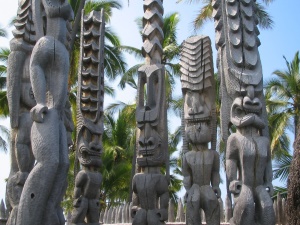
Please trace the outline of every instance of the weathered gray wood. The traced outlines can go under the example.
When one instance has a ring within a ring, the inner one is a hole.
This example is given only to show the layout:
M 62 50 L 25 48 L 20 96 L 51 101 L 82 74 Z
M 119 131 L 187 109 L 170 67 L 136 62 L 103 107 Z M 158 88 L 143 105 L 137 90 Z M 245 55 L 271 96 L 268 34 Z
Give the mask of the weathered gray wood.
M 176 216 L 176 222 L 184 222 L 185 220 L 184 208 L 182 202 L 181 198 L 180 200 L 179 198 L 178 204 Z
M 220 211 L 220 222 L 225 222 L 224 211 L 224 206 L 222 198 L 219 198 L 218 201 L 219 201 Z
M 282 199 L 280 193 L 277 193 L 277 198 L 276 203 L 277 201 L 278 218 L 277 224 L 281 225 L 282 223 L 283 225 L 283 214 L 282 203 Z
M 103 225 L 104 221 L 104 217 L 106 210 L 102 210 L 100 213 L 99 223 L 102 223 Z
M 220 214 L 218 198 L 220 198 L 221 194 L 219 186 L 220 180 L 220 176 L 219 172 L 220 166 L 219 154 L 216 151 L 216 125 L 215 98 L 216 96 L 213 65 L 211 43 L 209 36 L 192 36 L 184 41 L 182 45 L 180 62 L 181 80 L 182 90 L 184 102 L 184 108 L 183 119 L 185 123 L 185 140 L 190 147 L 190 151 L 185 150 L 182 156 L 182 163 L 183 183 L 186 190 L 186 221 L 188 225 L 192 225 L 200 222 L 202 215 L 200 209 L 205 209 L 205 214 L 209 224 L 216 225 L 220 223 Z M 207 148 L 209 143 L 211 144 L 211 149 Z
M 99 199 L 102 176 L 99 171 L 101 163 L 103 124 L 103 111 L 104 89 L 104 44 L 105 26 L 104 13 L 103 10 L 100 12 L 92 11 L 89 15 L 85 16 L 82 10 L 80 65 L 78 79 L 77 104 L 77 120 L 76 155 L 83 169 L 76 175 L 74 193 L 74 208 L 72 214 L 72 223 L 77 224 L 83 224 L 85 221 L 91 224 L 99 224 L 100 204 Z
M 136 113 L 137 127 L 138 127 L 137 138 L 138 143 L 137 148 L 137 172 L 133 178 L 132 183 L 133 188 L 131 214 L 134 225 L 149 224 L 158 224 L 162 223 L 168 219 L 168 209 L 167 211 L 169 196 L 168 190 L 169 176 L 168 137 L 167 126 L 165 78 L 164 65 L 162 65 L 162 57 L 163 51 L 162 47 L 164 35 L 162 30 L 163 26 L 163 0 L 144 0 L 144 11 L 143 24 L 144 28 L 142 32 L 143 42 L 142 53 L 145 58 L 145 64 L 138 69 L 138 89 Z M 164 164 L 166 168 L 166 176 L 160 173 L 160 168 Z M 147 95 L 144 94 L 146 89 Z
M 10 137 L 10 157 L 11 163 L 10 172 L 7 184 L 6 196 L 7 202 L 7 208 L 10 213 L 7 224 L 10 225 L 15 225 L 17 220 L 18 208 L 23 188 L 28 175 L 32 168 L 34 163 L 34 159 L 32 156 L 32 152 L 30 140 L 30 132 L 32 124 L 32 120 L 30 117 L 30 109 L 36 105 L 31 83 L 30 80 L 30 61 L 32 50 L 36 42 L 35 24 L 32 18 L 33 14 L 31 1 L 19 1 L 19 5 L 16 18 L 14 23 L 16 28 L 13 31 L 14 38 L 11 40 L 10 45 L 11 52 L 8 58 L 7 69 L 7 97 L 9 109 L 10 123 L 12 129 Z
M 275 214 L 271 197 L 273 193 L 272 176 L 272 169 L 267 116 L 266 109 L 265 100 L 263 92 L 263 76 L 261 63 L 258 48 L 260 42 L 258 38 L 259 32 L 257 26 L 257 20 L 255 0 L 232 0 L 228 1 L 218 0 L 213 0 L 212 4 L 215 23 L 216 39 L 216 44 L 218 52 L 218 72 L 221 79 L 221 133 L 223 141 L 226 143 L 226 172 L 229 190 L 234 196 L 235 204 L 233 212 L 233 216 L 230 220 L 230 224 L 241 224 L 245 225 L 262 224 L 275 225 Z M 237 130 L 235 134 L 228 132 L 233 124 Z
M 173 200 L 171 199 L 169 200 L 168 215 L 168 222 L 175 222 L 175 205 Z
M 283 225 L 287 225 L 287 219 L 286 212 L 287 214 L 286 209 L 286 201 L 284 197 L 282 200 L 282 206 L 283 216 L 282 214 L 283 221 Z
M 128 217 L 128 222 L 131 223 L 133 222 L 133 219 L 131 215 L 131 211 L 133 204 L 131 201 L 128 205 L 128 209 L 127 213 Z
M 107 217 L 106 224 L 111 224 L 112 219 L 113 209 L 111 206 L 108 211 L 108 216 Z
M 106 207 L 105 210 L 103 218 L 103 222 L 104 224 L 107 223 L 108 211 L 108 207 Z
M 36 164 L 30 172 L 20 167 L 21 176 L 19 178 L 21 182 L 24 186 L 18 207 L 17 217 L 17 221 L 10 221 L 14 224 L 23 225 L 38 225 L 63 224 L 65 220 L 60 204 L 67 186 L 67 174 L 69 165 L 68 152 L 67 125 L 72 124 L 70 117 L 66 120 L 67 115 L 65 111 L 67 103 L 67 89 L 68 83 L 69 61 L 68 42 L 67 38 L 69 34 L 68 25 L 69 21 L 73 19 L 73 11 L 68 1 L 60 1 L 50 0 L 46 1 L 37 0 L 33 1 L 19 1 L 22 7 L 29 2 L 31 3 L 20 10 L 20 22 L 22 22 L 23 31 L 27 30 L 33 33 L 33 40 L 26 33 L 14 33 L 20 37 L 28 36 L 27 42 L 37 41 L 32 51 L 30 58 L 26 59 L 30 66 L 26 70 L 30 72 L 30 80 L 33 91 L 26 90 L 28 97 L 23 98 L 28 100 L 30 95 L 34 96 L 36 102 L 30 110 L 30 115 L 33 122 L 32 126 L 26 121 L 27 127 L 23 135 L 32 138 L 26 140 L 27 150 L 25 146 L 24 158 L 29 165 L 32 160 L 28 155 L 28 143 L 31 143 L 32 151 Z M 16 49 L 28 51 L 31 47 L 25 43 L 23 50 L 19 43 Z M 25 65 L 21 60 L 15 64 Z M 34 28 L 31 22 L 29 18 L 33 18 Z M 18 53 L 18 57 L 25 58 Z M 28 17 L 24 20 L 23 16 Z M 18 23 L 19 28 L 22 24 Z M 19 132 L 18 136 L 22 136 Z
M 0 221 L 0 224 L 3 223 L 1 224 L 6 224 L 3 222 L 6 222 L 8 214 L 7 216 L 6 213 L 6 209 L 3 199 L 1 200 L 0 209 L 0 220 L 3 220 L 2 221 L 2 222 Z

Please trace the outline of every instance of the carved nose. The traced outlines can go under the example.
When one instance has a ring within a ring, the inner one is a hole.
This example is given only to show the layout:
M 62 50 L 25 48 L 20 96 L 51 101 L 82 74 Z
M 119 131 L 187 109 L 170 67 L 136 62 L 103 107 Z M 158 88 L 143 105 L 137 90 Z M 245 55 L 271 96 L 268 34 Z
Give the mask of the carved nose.
M 247 95 L 250 99 L 254 99 L 254 87 L 252 86 L 247 86 Z
M 150 138 L 142 140 L 140 138 L 139 143 L 139 144 L 141 147 L 145 147 L 152 146 L 154 143 L 154 139 L 155 138 L 151 137 Z
M 245 96 L 244 99 L 244 105 L 246 106 L 250 106 L 259 107 L 261 104 L 260 100 L 258 98 L 254 98 L 253 100 L 247 96 Z
M 90 150 L 95 151 L 99 151 L 97 152 L 101 151 L 102 147 L 101 144 L 98 144 L 94 142 L 91 142 L 89 145 Z

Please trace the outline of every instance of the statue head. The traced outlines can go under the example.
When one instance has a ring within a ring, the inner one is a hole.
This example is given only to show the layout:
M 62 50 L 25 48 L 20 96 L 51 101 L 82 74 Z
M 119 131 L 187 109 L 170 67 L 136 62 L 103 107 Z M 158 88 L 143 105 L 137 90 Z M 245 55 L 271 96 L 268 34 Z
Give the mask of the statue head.
M 231 120 L 232 124 L 236 126 L 237 128 L 248 127 L 252 126 L 258 129 L 262 129 L 265 127 L 265 123 L 261 117 L 262 113 L 262 104 L 258 97 L 251 97 L 247 96 L 242 97 L 237 97 L 233 102 L 231 109 Z
M 193 36 L 184 41 L 182 45 L 180 64 L 182 90 L 184 101 L 184 108 L 183 119 L 185 122 L 185 127 L 186 141 L 193 145 L 203 145 L 212 142 L 212 148 L 215 149 L 216 137 L 216 131 L 215 100 L 216 95 L 214 75 L 212 60 L 211 40 L 206 36 Z
M 140 167 L 158 167 L 163 165 L 166 161 L 167 149 L 167 125 L 165 96 L 164 83 L 164 68 L 160 65 L 152 65 L 150 66 L 144 66 L 139 69 L 139 89 L 137 107 L 136 113 L 137 125 L 139 129 L 138 142 L 138 151 L 137 162 Z M 143 91 L 147 89 L 147 94 Z
M 89 131 L 90 130 L 85 127 L 83 127 L 80 132 L 81 132 L 81 135 L 78 135 L 79 139 L 77 142 L 78 147 L 77 148 L 77 152 L 78 158 L 81 164 L 82 165 L 86 167 L 92 166 L 95 167 L 100 167 L 102 163 L 101 159 L 102 147 L 103 149 L 100 139 L 101 141 L 101 135 L 99 134 L 94 134 Z

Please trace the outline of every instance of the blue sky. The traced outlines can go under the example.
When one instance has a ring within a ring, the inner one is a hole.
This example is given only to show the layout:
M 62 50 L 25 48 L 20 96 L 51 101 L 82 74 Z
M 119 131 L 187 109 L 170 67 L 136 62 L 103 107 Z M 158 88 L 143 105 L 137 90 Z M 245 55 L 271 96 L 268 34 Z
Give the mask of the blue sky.
M 259 48 L 262 64 L 264 77 L 265 80 L 269 79 L 273 71 L 277 69 L 285 69 L 285 62 L 282 56 L 285 55 L 288 60 L 291 61 L 296 51 L 300 50 L 300 19 L 299 15 L 300 4 L 300 0 L 292 0 L 286 1 L 280 0 L 276 0 L 268 6 L 268 11 L 271 15 L 274 22 L 274 26 L 272 30 L 260 30 L 261 33 L 259 37 L 261 41 L 261 45 Z M 128 6 L 127 0 L 122 0 L 123 6 L 123 10 L 115 10 L 110 24 L 113 29 L 121 38 L 122 44 L 141 48 L 142 44 L 141 38 L 134 20 L 139 17 L 143 16 L 143 0 L 130 0 L 130 5 Z M 214 27 L 213 22 L 209 22 L 200 30 L 195 32 L 192 27 L 192 21 L 198 11 L 201 7 L 201 4 L 188 4 L 184 3 L 176 4 L 176 0 L 164 0 L 165 14 L 173 12 L 178 12 L 180 16 L 180 22 L 178 28 L 178 41 L 180 44 L 183 40 L 192 35 L 207 35 L 211 37 L 214 44 Z M 16 14 L 18 0 L 0 0 L 0 27 L 6 27 L 9 22 Z M 9 169 L 9 158 L 7 154 L 0 153 L 0 199 L 4 197 L 5 193 L 5 185 L 4 178 L 8 177 Z M 105 105 L 117 101 L 132 102 L 135 97 L 135 92 L 128 87 L 125 91 L 118 90 L 114 100 L 110 98 L 105 99 Z M 9 40 L 12 36 L 11 34 L 8 39 L 0 38 L 0 47 L 8 47 Z M 180 125 L 180 121 L 173 116 L 171 119 L 172 129 Z M 126 60 L 130 66 L 136 63 L 134 58 L 126 56 Z M 175 93 L 179 96 L 181 93 L 180 84 L 175 88 Z M 214 63 L 216 59 L 216 51 L 213 44 Z M 7 120 L 0 120 L 0 124 L 4 124 L 8 126 Z

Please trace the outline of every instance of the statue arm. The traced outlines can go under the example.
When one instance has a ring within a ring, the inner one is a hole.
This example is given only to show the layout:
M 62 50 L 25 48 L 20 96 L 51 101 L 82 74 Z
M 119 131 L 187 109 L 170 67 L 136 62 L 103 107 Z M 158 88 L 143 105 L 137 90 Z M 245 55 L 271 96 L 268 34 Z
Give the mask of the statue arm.
M 227 142 L 226 153 L 226 173 L 229 183 L 229 189 L 232 193 L 237 194 L 240 192 L 241 184 L 237 177 L 237 173 L 238 167 L 237 168 L 238 154 L 238 149 L 236 141 L 234 136 L 230 136 Z
M 86 182 L 87 180 L 87 175 L 83 170 L 79 172 L 76 177 L 75 182 L 74 194 L 74 198 L 77 199 L 82 195 L 82 188 Z
M 131 217 L 134 218 L 137 212 L 140 208 L 140 204 L 139 199 L 137 194 L 136 183 L 135 177 L 133 178 L 132 191 L 133 189 L 132 198 L 132 204 L 131 213 Z
M 273 192 L 272 177 L 273 179 L 272 165 L 270 149 L 270 148 L 268 143 L 268 147 L 267 149 L 268 153 L 267 158 L 267 164 L 265 170 L 264 177 L 266 189 L 267 188 L 270 190 L 268 190 L 271 197 L 273 195 L 274 191 Z
M 212 187 L 218 198 L 221 197 L 221 192 L 219 187 L 220 181 L 220 172 L 219 174 L 220 166 L 220 157 L 218 153 L 219 152 L 214 151 L 214 158 L 212 171 L 211 180 Z
M 23 71 L 24 62 L 26 58 L 26 54 L 24 52 L 18 51 L 12 51 L 9 56 L 8 59 L 7 81 L 7 95 L 9 110 L 9 114 L 12 128 L 17 128 L 18 126 L 19 114 L 20 107 L 21 85 L 21 78 Z
M 159 193 L 160 191 L 159 203 L 160 207 L 158 211 L 158 214 L 160 218 L 160 221 L 166 221 L 168 218 L 168 211 L 169 195 L 168 184 L 167 180 L 165 176 L 162 176 L 160 180 Z
M 192 179 L 191 175 L 192 177 L 191 169 L 190 169 L 186 159 L 186 154 L 183 154 L 182 161 L 182 166 L 183 182 L 184 186 L 187 191 L 191 188 L 192 184 Z
M 37 105 L 31 109 L 31 116 L 33 120 L 33 121 L 42 123 L 43 121 L 43 114 L 45 114 L 46 113 L 48 109 L 46 105 L 46 78 L 44 73 L 44 69 L 40 66 L 41 60 L 46 60 L 44 59 L 40 59 L 37 51 L 41 51 L 41 50 L 37 48 L 37 50 L 33 52 L 31 61 L 30 72 L 30 76 L 32 87 Z

